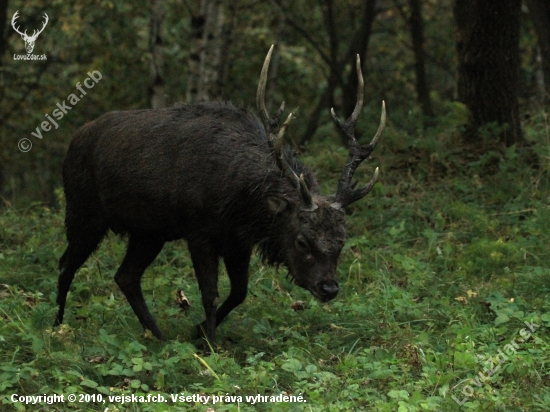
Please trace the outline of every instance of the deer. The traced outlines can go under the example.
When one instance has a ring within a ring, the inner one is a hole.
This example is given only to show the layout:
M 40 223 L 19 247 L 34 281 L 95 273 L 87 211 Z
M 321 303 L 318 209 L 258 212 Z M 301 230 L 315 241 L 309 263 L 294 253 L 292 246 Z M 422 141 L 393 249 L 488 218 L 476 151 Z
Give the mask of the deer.
M 285 267 L 291 280 L 323 303 L 338 296 L 337 262 L 346 239 L 345 208 L 366 196 L 377 182 L 379 171 L 377 167 L 369 183 L 359 187 L 352 180 L 358 166 L 372 153 L 381 137 L 386 123 L 386 113 L 384 101 L 378 131 L 369 144 L 359 145 L 355 137 L 355 125 L 363 106 L 364 84 L 359 55 L 356 60 L 358 84 L 356 105 L 350 117 L 342 122 L 331 109 L 332 117 L 345 136 L 349 153 L 334 195 L 323 195 L 313 172 L 299 161 L 295 153 L 283 145 L 283 137 L 294 115 L 290 113 L 283 122 L 285 102 L 271 117 L 266 109 L 265 92 L 273 45 L 264 60 L 256 95 L 257 114 L 228 102 L 211 102 L 177 105 L 169 108 L 110 112 L 83 126 L 72 139 L 63 166 L 63 179 L 66 202 L 65 225 L 68 245 L 60 260 L 57 301 L 59 307 L 55 325 L 62 324 L 67 295 L 76 272 L 98 246 L 108 230 L 128 237 L 127 251 L 114 279 L 143 327 L 162 340 L 163 335 L 147 306 L 141 288 L 142 275 L 168 241 L 186 239 L 201 294 L 206 320 L 198 326 L 201 336 L 214 346 L 216 340 L 216 328 L 232 310 L 244 302 L 247 294 L 251 255 L 255 249 L 265 262 L 276 267 Z M 218 287 L 219 265 L 223 259 L 231 287 L 226 300 L 220 305 Z

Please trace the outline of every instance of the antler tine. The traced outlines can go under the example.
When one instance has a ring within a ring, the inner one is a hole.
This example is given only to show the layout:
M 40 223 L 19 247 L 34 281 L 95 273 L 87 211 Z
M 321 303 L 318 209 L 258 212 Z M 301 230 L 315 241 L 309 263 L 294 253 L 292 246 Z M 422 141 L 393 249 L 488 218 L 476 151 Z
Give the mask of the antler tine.
M 332 107 L 331 114 L 333 118 L 345 135 L 349 151 L 348 159 L 342 173 L 335 196 L 337 203 L 344 207 L 365 196 L 373 187 L 378 177 L 378 168 L 377 168 L 371 181 L 363 187 L 359 189 L 355 189 L 355 185 L 351 184 L 354 173 L 362 161 L 369 157 L 380 139 L 385 127 L 386 117 L 385 102 L 382 102 L 382 111 L 380 123 L 377 131 L 374 137 L 370 143 L 366 145 L 358 145 L 354 135 L 355 127 L 358 117 L 362 109 L 364 97 L 364 82 L 361 70 L 360 58 L 357 54 L 356 63 L 356 67 L 358 80 L 357 101 L 353 112 L 349 118 L 343 123 L 336 115 Z
M 31 38 L 29 39 L 35 39 L 39 36 L 38 35 L 42 33 L 42 32 L 45 28 L 49 20 L 47 13 L 43 13 L 45 14 L 45 20 L 41 29 L 40 30 L 34 29 L 33 32 L 32 36 L 28 36 Z
M 41 29 L 36 33 L 36 37 L 37 36 L 44 30 L 46 26 L 49 21 L 49 17 L 46 12 L 45 14 L 44 12 L 45 18 L 45 22 L 44 20 L 43 25 Z M 33 36 L 35 36 L 34 33 Z
M 49 21 L 49 17 L 46 12 L 44 14 L 45 20 L 41 29 L 39 30 L 34 29 L 32 35 L 30 36 L 27 35 L 27 28 L 24 32 L 20 32 L 19 27 L 16 27 L 16 21 L 18 18 L 18 9 L 14 14 L 11 21 L 12 25 L 12 26 L 16 32 L 22 36 L 25 36 L 31 39 L 36 39 L 40 33 L 44 30 L 46 26 Z
M 386 114 L 385 101 L 382 101 L 381 117 L 380 120 L 379 126 L 376 133 L 371 142 L 367 145 L 370 149 L 369 155 L 372 151 L 373 151 L 381 137 L 385 128 L 386 122 Z
M 274 46 L 273 44 L 269 50 L 264 62 L 262 69 L 258 86 L 256 99 L 257 109 L 267 134 L 269 147 L 273 150 L 273 154 L 278 166 L 292 181 L 293 185 L 297 188 L 299 187 L 299 180 L 296 175 L 284 160 L 282 150 L 282 142 L 285 131 L 293 117 L 293 113 L 290 113 L 276 135 L 274 133 L 284 110 L 284 101 L 274 117 L 274 119 L 270 119 L 265 104 L 265 91 L 270 61 Z
M 270 48 L 266 57 L 262 68 L 256 96 L 256 102 L 257 110 L 260 116 L 261 120 L 265 128 L 268 133 L 268 128 L 269 116 L 265 104 L 265 91 L 267 80 L 267 76 L 271 57 L 274 46 L 272 45 Z
M 356 68 L 358 80 L 357 99 L 355 107 L 350 117 L 344 122 L 339 119 L 335 113 L 334 108 L 331 108 L 331 114 L 333 118 L 338 125 L 346 135 L 348 141 L 348 145 L 350 144 L 349 140 L 355 142 L 354 129 L 358 118 L 363 106 L 364 96 L 364 82 L 361 69 L 361 64 L 360 57 L 361 56 L 357 55 L 356 60 Z
M 18 27 L 15 26 L 17 20 L 19 16 L 18 15 L 18 9 L 14 14 L 11 21 L 12 25 L 12 26 L 16 32 L 22 36 L 26 35 L 26 31 L 25 29 L 25 33 L 20 32 Z
M 355 124 L 358 118 L 363 106 L 364 98 L 364 81 L 361 68 L 361 62 L 359 54 L 357 54 L 356 59 L 356 68 L 358 80 L 357 98 L 356 105 L 352 114 L 349 119 L 353 121 L 353 124 Z
M 285 107 L 285 102 L 283 101 L 280 107 L 272 119 L 270 119 L 265 103 L 265 90 L 271 57 L 274 49 L 274 44 L 270 48 L 266 57 L 262 68 L 256 96 L 256 106 L 265 129 L 268 134 L 276 130 L 278 126 Z
M 270 145 L 274 151 L 274 153 L 278 166 L 287 177 L 296 189 L 300 188 L 300 192 L 302 201 L 302 210 L 307 211 L 314 211 L 318 206 L 313 201 L 311 193 L 310 193 L 302 173 L 299 178 L 295 172 L 285 160 L 284 161 L 282 146 L 283 136 L 286 129 L 293 117 L 293 113 L 290 113 L 283 125 L 279 131 L 276 140 Z
M 306 210 L 311 211 L 316 209 L 317 205 L 313 201 L 311 195 L 302 174 L 299 178 L 295 172 L 285 159 L 282 147 L 283 137 L 285 132 L 293 117 L 293 113 L 290 113 L 276 135 L 275 134 L 280 122 L 285 106 L 284 100 L 274 116 L 270 120 L 265 103 L 265 91 L 269 67 L 274 45 L 272 45 L 269 50 L 263 65 L 258 86 L 256 98 L 256 106 L 267 134 L 269 147 L 273 150 L 273 154 L 278 167 L 296 189 L 299 189 L 302 201 L 302 210 Z
M 282 164 L 281 164 L 283 157 L 282 150 L 282 146 L 284 134 L 288 126 L 293 118 L 293 113 L 290 113 L 285 121 L 281 127 L 277 135 L 270 133 L 268 137 L 268 143 L 271 149 L 273 149 L 275 157 L 280 168 L 282 169 Z
M 341 204 L 343 208 L 344 207 L 366 196 L 372 189 L 376 183 L 378 179 L 379 173 L 379 168 L 377 167 L 371 179 L 366 185 L 359 189 L 351 189 L 348 187 L 342 202 Z
M 304 178 L 303 174 L 300 174 L 299 181 L 300 190 L 302 198 L 302 200 L 304 204 L 302 206 L 302 210 L 311 211 L 315 210 L 318 207 L 313 201 L 311 193 L 310 193 Z

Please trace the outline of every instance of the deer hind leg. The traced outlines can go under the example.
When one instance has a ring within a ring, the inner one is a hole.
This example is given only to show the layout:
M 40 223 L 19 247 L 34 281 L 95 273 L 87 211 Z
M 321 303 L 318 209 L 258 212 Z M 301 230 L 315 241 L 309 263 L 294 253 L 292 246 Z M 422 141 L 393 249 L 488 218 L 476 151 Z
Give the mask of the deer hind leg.
M 247 296 L 248 284 L 248 271 L 251 254 L 251 250 L 246 249 L 239 252 L 233 250 L 223 258 L 231 285 L 231 289 L 228 296 L 222 305 L 217 311 L 216 318 L 216 325 L 219 325 L 232 310 L 243 302 Z
M 158 339 L 162 340 L 163 336 L 148 308 L 143 296 L 141 286 L 141 278 L 146 268 L 151 264 L 162 249 L 165 242 L 157 239 L 141 237 L 131 235 L 129 239 L 127 251 L 123 261 L 115 276 L 115 281 L 125 296 L 139 320 L 145 329 L 149 329 Z
M 65 306 L 68 292 L 76 272 L 99 245 L 107 230 L 107 223 L 99 217 L 94 220 L 88 218 L 88 223 L 85 228 L 73 223 L 70 219 L 66 219 L 68 246 L 61 258 L 59 266 L 60 274 L 58 280 L 58 289 L 57 296 L 58 312 L 53 326 L 59 326 L 63 321 Z

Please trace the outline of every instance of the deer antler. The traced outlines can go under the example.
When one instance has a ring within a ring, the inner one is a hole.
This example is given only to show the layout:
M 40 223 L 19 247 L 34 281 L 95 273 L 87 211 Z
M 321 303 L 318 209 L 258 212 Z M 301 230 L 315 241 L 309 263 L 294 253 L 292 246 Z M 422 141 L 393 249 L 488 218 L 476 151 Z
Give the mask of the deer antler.
M 34 49 L 35 42 L 38 36 L 45 28 L 49 20 L 49 16 L 45 13 L 44 14 L 45 21 L 43 23 L 43 27 L 39 30 L 34 30 L 32 35 L 28 36 L 26 32 L 21 32 L 17 26 L 16 28 L 16 21 L 18 17 L 18 11 L 16 11 L 12 18 L 12 26 L 17 33 L 21 35 L 25 43 L 25 47 L 28 53 L 32 53 L 33 47 Z
M 256 99 L 257 109 L 263 124 L 268 135 L 272 133 L 277 129 L 285 107 L 285 102 L 283 101 L 278 111 L 272 119 L 269 118 L 265 103 L 265 91 L 270 61 L 274 46 L 273 44 L 269 50 L 263 65 L 258 86 Z
M 49 18 L 47 14 L 48 13 L 44 13 L 45 20 L 41 29 L 37 31 L 38 30 L 34 30 L 32 35 L 31 38 L 36 39 L 40 33 L 44 30 L 46 26 L 49 21 Z
M 376 146 L 384 130 L 386 121 L 386 116 L 385 103 L 382 101 L 382 110 L 380 123 L 377 131 L 374 137 L 370 143 L 362 146 L 358 145 L 354 135 L 355 125 L 363 106 L 364 92 L 364 82 L 361 70 L 361 64 L 359 55 L 357 55 L 356 62 L 356 67 L 358 80 L 357 101 L 353 112 L 349 118 L 343 123 L 336 115 L 333 108 L 331 108 L 331 114 L 333 118 L 345 135 L 349 152 L 348 158 L 339 181 L 337 190 L 335 196 L 335 201 L 341 209 L 367 195 L 376 182 L 379 174 L 379 168 L 376 169 L 372 178 L 363 188 L 356 189 L 357 182 L 352 184 L 352 178 L 357 168 L 363 160 L 367 159 Z
M 275 133 L 279 125 L 284 110 L 285 102 L 283 101 L 280 107 L 274 116 L 270 118 L 265 105 L 265 91 L 270 61 L 274 46 L 272 45 L 267 55 L 263 65 L 258 86 L 256 99 L 257 109 L 260 115 L 261 120 L 268 135 L 268 143 L 273 152 L 274 157 L 279 168 L 287 177 L 295 188 L 300 190 L 302 201 L 302 210 L 314 211 L 318 206 L 313 202 L 311 194 L 308 189 L 302 174 L 299 178 L 284 158 L 282 147 L 282 141 L 285 131 L 293 117 L 293 113 L 290 113 L 276 135 Z
M 18 14 L 19 13 L 18 10 L 13 15 L 11 23 L 13 28 L 16 32 L 22 36 L 27 36 L 26 33 L 26 29 L 24 33 L 21 32 L 18 27 L 15 26 L 17 18 L 19 17 Z
M 43 27 L 39 30 L 34 30 L 32 35 L 28 36 L 25 29 L 25 32 L 21 32 L 17 26 L 16 28 L 16 21 L 18 18 L 18 11 L 16 11 L 13 16 L 11 22 L 12 26 L 16 32 L 25 38 L 32 39 L 30 40 L 35 40 L 38 36 L 45 28 L 47 24 L 49 21 L 49 17 L 46 12 L 44 15 L 45 20 L 43 23 Z

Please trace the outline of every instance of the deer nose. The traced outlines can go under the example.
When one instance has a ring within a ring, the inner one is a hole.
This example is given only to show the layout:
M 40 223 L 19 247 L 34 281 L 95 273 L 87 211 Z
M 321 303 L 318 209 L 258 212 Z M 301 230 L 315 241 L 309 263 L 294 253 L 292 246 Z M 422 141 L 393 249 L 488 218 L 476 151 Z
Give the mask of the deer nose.
M 324 302 L 332 299 L 336 297 L 339 291 L 339 287 L 337 282 L 333 280 L 326 280 L 318 283 L 317 288 Z

